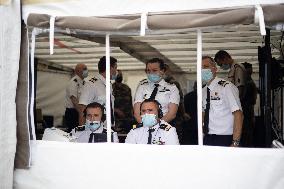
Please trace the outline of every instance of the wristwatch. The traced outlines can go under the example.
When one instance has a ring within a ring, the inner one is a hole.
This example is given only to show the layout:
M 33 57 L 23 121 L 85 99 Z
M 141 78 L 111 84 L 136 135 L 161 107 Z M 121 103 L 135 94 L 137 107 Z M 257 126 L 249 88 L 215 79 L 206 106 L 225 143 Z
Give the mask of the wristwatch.
M 240 140 L 232 140 L 232 144 L 235 146 L 239 146 L 240 144 Z

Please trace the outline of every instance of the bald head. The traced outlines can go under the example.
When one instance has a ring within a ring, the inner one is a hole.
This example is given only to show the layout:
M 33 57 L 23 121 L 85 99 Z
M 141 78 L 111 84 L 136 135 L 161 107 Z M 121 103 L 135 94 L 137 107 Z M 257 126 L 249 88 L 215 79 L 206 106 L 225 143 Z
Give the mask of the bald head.
M 84 74 L 82 73 L 87 71 L 87 67 L 85 64 L 79 63 L 81 64 L 77 64 L 75 68 L 75 74 L 79 76 L 81 79 L 85 78 L 86 74 Z M 85 69 L 86 71 L 84 71 Z

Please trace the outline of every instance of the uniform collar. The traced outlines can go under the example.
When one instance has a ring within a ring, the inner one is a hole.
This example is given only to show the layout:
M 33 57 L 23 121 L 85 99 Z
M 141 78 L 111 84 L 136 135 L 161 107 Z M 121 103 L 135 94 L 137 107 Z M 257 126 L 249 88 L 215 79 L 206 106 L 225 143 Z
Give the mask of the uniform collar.
M 220 79 L 216 76 L 210 84 L 209 87 L 207 84 L 206 86 L 211 90 L 217 85 Z
M 103 82 L 104 85 L 106 85 L 106 81 L 104 77 L 100 74 L 97 74 L 95 77 Z
M 155 129 L 155 130 L 161 126 L 159 125 L 163 122 L 162 121 L 161 119 L 160 122 L 159 122 L 155 125 L 151 127 L 148 128 L 148 132 L 149 130 L 150 129 Z
M 74 78 L 75 78 L 81 83 L 83 83 L 84 80 L 82 79 L 77 75 L 75 75 Z
M 232 69 L 236 64 L 238 64 L 234 59 L 233 62 L 231 66 Z
M 165 86 L 166 82 L 164 79 L 162 79 L 157 83 L 155 83 L 151 82 L 148 78 L 148 81 L 152 87 L 153 86 L 156 84 L 159 84 L 161 86 Z

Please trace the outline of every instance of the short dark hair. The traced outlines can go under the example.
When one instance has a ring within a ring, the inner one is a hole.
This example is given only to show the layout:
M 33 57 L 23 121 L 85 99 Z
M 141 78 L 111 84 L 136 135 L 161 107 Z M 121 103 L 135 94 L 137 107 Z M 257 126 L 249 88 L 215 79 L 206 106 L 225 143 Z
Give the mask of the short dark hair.
M 215 62 L 219 63 L 218 62 L 217 60 L 222 60 L 227 57 L 231 58 L 230 54 L 224 50 L 219 50 L 215 55 L 215 59 L 214 57 Z
M 156 104 L 158 113 L 158 118 L 162 118 L 163 116 L 162 107 L 160 103 L 156 100 L 151 98 L 147 98 L 149 99 L 145 99 L 140 105 L 140 113 L 141 115 L 142 106 L 144 103 L 148 103 L 151 102 L 155 104 Z
M 159 65 L 160 69 L 165 71 L 166 67 L 165 68 L 165 64 L 163 60 L 159 58 L 153 58 L 151 59 L 146 62 L 146 68 L 148 64 L 151 63 L 159 63 Z
M 87 115 L 87 109 L 90 108 L 100 108 L 100 109 L 102 113 L 103 116 L 104 112 L 104 106 L 97 102 L 93 102 L 93 103 L 88 104 L 84 110 L 83 113 L 85 118 Z
M 106 70 L 106 56 L 102 56 L 104 57 L 101 57 L 98 63 L 98 69 L 99 73 L 104 73 Z M 113 67 L 117 64 L 117 59 L 111 56 L 110 57 L 110 66 Z

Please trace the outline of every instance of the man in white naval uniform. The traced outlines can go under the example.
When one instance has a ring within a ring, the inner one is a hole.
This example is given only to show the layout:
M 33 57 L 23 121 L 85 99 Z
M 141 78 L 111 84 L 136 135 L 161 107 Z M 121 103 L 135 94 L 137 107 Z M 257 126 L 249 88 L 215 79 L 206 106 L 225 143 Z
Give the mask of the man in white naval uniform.
M 107 132 L 105 128 L 103 127 L 103 123 L 105 120 L 104 107 L 100 104 L 96 102 L 94 102 L 87 105 L 85 110 L 84 111 L 85 124 L 81 126 L 74 128 L 70 134 L 71 134 L 74 139 L 75 137 L 75 142 L 82 143 L 90 143 L 107 142 Z M 119 142 L 118 137 L 116 132 L 112 132 L 112 142 L 118 143 Z
M 105 106 L 106 102 L 106 58 L 105 56 L 100 59 L 100 60 L 98 64 L 98 68 L 99 74 L 92 78 L 87 82 L 86 83 L 82 89 L 81 95 L 79 100 L 80 114 L 79 119 L 79 123 L 80 125 L 84 124 L 84 119 L 83 112 L 87 104 L 94 102 L 97 102 Z M 115 79 L 117 70 L 117 59 L 110 57 L 110 71 L 111 79 Z M 110 84 L 111 100 L 111 110 L 113 110 L 114 102 L 114 97 L 112 94 L 112 87 Z M 114 116 L 113 111 L 111 111 L 112 113 L 111 117 L 112 125 L 114 124 Z
M 128 134 L 125 140 L 125 143 L 140 144 L 146 144 L 167 145 L 179 145 L 178 135 L 177 137 L 176 129 L 166 122 L 160 119 L 163 117 L 160 105 L 161 106 L 156 100 L 152 99 L 145 99 L 141 104 L 141 108 L 140 108 L 142 124 L 139 125 L 141 126 L 131 130 Z
M 204 141 L 204 145 L 223 146 L 239 146 L 242 128 L 243 118 L 242 109 L 240 101 L 237 87 L 230 82 L 216 77 L 217 67 L 216 69 L 216 64 L 212 58 L 208 56 L 204 56 L 202 59 L 202 79 L 206 84 L 202 92 L 203 98 L 202 102 L 203 106 L 203 115 Z
M 162 120 L 167 122 L 171 122 L 176 116 L 180 99 L 179 91 L 175 84 L 171 84 L 166 82 L 163 77 L 165 70 L 165 66 L 164 61 L 158 58 L 154 58 L 146 62 L 146 69 L 145 69 L 148 79 L 143 80 L 139 83 L 135 94 L 134 103 L 134 115 L 137 122 L 141 124 L 140 110 L 140 106 L 143 101 L 150 98 L 157 100 L 161 104 L 162 108 Z
M 86 65 L 84 64 L 77 64 L 74 71 L 75 75 L 76 76 L 72 77 L 68 84 L 66 89 L 65 104 L 65 109 L 66 107 L 65 114 L 65 123 L 67 127 L 68 132 L 69 132 L 74 128 L 78 126 L 79 122 L 79 108 L 78 104 L 82 88 L 85 83 L 84 78 L 88 77 L 88 70 Z

